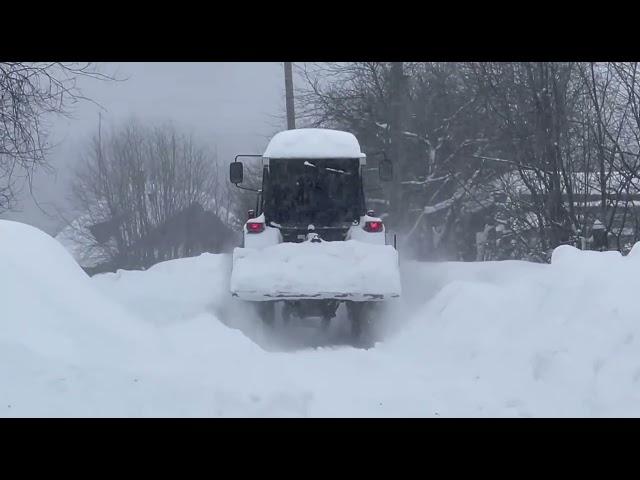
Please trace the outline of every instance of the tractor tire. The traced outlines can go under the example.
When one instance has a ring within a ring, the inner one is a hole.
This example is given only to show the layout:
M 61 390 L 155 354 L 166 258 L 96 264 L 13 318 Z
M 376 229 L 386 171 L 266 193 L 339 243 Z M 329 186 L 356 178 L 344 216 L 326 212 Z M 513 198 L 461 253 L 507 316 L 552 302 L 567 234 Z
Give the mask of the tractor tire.
M 275 315 L 276 312 L 275 307 L 275 302 L 255 302 L 257 303 L 256 307 L 258 315 L 260 318 L 264 326 L 270 329 L 275 326 Z
M 347 305 L 347 310 L 350 323 L 352 342 L 354 346 L 367 349 L 375 346 L 374 325 L 374 320 L 373 316 L 375 302 L 349 302 Z

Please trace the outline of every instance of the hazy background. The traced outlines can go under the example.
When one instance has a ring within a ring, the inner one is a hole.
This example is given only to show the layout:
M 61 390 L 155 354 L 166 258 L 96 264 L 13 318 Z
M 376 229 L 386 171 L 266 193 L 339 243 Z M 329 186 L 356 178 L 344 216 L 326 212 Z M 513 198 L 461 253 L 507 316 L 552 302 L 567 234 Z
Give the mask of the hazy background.
M 102 111 L 103 129 L 133 116 L 142 120 L 171 121 L 215 147 L 219 160 L 226 164 L 238 153 L 261 153 L 271 135 L 284 127 L 284 83 L 282 63 L 221 63 L 148 63 L 103 63 L 99 66 L 104 73 L 114 74 L 125 81 L 107 82 L 80 77 L 79 85 L 84 95 L 99 103 L 83 102 L 74 106 L 72 118 L 57 118 L 53 120 L 51 140 L 56 146 L 51 152 L 50 161 L 55 170 L 54 174 L 38 171 L 34 182 L 35 202 L 27 191 L 23 192 L 17 211 L 4 213 L 2 217 L 32 224 L 50 233 L 56 233 L 61 221 L 55 216 L 56 208 L 64 209 L 72 166 L 77 162 L 90 137 L 97 129 L 99 112 Z
M 468 260 L 524 259 L 547 262 L 556 245 L 577 245 L 581 248 L 628 250 L 640 239 L 640 114 L 640 68 L 637 62 L 298 62 L 294 83 L 297 126 L 329 127 L 354 133 L 365 152 L 386 152 L 396 168 L 393 181 L 383 186 L 374 172 L 375 159 L 366 182 L 368 200 L 399 240 L 402 250 L 425 260 Z M 176 131 L 195 134 L 195 144 L 218 153 L 206 166 L 216 161 L 225 168 L 236 154 L 261 153 L 271 135 L 284 128 L 284 71 L 282 63 L 115 63 L 99 65 L 104 73 L 123 79 L 115 83 L 84 76 L 77 78 L 85 95 L 103 106 L 103 131 L 129 124 L 152 126 L 171 121 Z M 38 169 L 34 189 L 40 209 L 26 191 L 18 198 L 19 209 L 5 215 L 55 234 L 63 224 L 59 209 L 71 220 L 80 216 L 64 207 L 71 180 L 93 134 L 97 131 L 99 106 L 88 101 L 76 105 L 72 118 L 53 118 L 51 141 L 57 144 L 47 160 L 55 169 L 55 176 Z M 212 203 L 217 191 L 227 201 L 214 203 L 241 218 L 255 203 L 255 196 L 237 189 L 215 190 L 212 182 L 203 187 Z M 138 166 L 118 167 L 113 171 L 127 175 L 118 194 L 124 211 L 131 208 L 126 189 L 140 180 L 133 176 Z M 89 209 L 103 200 L 89 195 L 73 206 Z M 207 178 L 200 168 L 193 178 Z M 148 165 L 161 165 L 149 156 Z M 177 212 L 168 210 L 166 222 Z M 130 255 L 126 247 L 120 255 Z

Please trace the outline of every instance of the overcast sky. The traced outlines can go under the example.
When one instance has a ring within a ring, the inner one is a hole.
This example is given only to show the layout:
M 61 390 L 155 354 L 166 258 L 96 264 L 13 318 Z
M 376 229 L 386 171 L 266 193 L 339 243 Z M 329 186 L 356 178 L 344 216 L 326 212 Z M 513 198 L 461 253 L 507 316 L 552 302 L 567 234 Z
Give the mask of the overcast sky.
M 100 65 L 101 70 L 127 79 L 121 82 L 106 82 L 83 78 L 79 83 L 83 94 L 102 105 L 103 126 L 115 124 L 134 116 L 141 120 L 170 121 L 190 131 L 217 148 L 218 157 L 226 163 L 239 153 L 261 153 L 271 135 L 284 127 L 284 84 L 282 63 L 111 63 Z M 44 210 L 54 214 L 56 205 L 63 208 L 73 164 L 97 128 L 99 107 L 88 102 L 74 106 L 72 119 L 59 118 L 54 121 L 53 139 L 56 145 L 49 158 L 56 171 L 55 176 L 39 174 L 35 183 L 35 197 Z M 2 216 L 33 224 L 53 234 L 59 223 L 41 212 L 28 195 L 22 195 L 20 210 Z

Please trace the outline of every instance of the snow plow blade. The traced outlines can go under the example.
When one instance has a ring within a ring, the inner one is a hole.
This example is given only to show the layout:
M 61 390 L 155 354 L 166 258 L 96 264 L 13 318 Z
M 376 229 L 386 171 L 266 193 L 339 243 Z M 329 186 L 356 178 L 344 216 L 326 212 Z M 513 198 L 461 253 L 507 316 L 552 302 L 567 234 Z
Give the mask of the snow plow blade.
M 369 302 L 386 300 L 399 297 L 401 290 L 397 251 L 391 246 L 370 244 L 353 240 L 346 241 L 324 242 L 283 243 L 258 249 L 236 248 L 233 254 L 233 267 L 230 285 L 232 295 L 244 300 L 257 301 L 328 299 Z

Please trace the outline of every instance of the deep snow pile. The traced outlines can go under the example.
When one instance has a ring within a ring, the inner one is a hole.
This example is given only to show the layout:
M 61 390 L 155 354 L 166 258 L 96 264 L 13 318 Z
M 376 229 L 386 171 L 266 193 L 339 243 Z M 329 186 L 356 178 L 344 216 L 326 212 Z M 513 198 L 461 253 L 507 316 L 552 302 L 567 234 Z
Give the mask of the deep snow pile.
M 152 323 L 161 325 L 181 322 L 206 312 L 213 313 L 229 300 L 228 279 L 231 267 L 229 255 L 205 254 L 201 256 L 167 261 L 155 265 L 145 271 L 119 271 L 115 273 L 107 273 L 93 277 L 92 282 L 101 291 L 125 305 L 132 312 Z
M 332 347 L 340 337 L 340 317 L 322 349 L 300 349 L 324 343 L 312 326 L 279 332 L 279 339 L 261 337 L 252 318 L 238 322 L 247 312 L 234 319 L 234 312 L 220 312 L 221 318 L 241 329 L 245 336 L 232 336 L 205 317 L 173 325 L 175 339 L 180 336 L 203 365 L 225 362 L 228 388 L 219 390 L 220 415 L 403 416 L 636 416 L 640 414 L 640 352 L 636 346 L 640 335 L 640 315 L 632 294 L 640 287 L 637 276 L 640 260 L 637 249 L 627 259 L 612 253 L 581 252 L 564 246 L 555 252 L 552 266 L 515 261 L 476 263 L 403 264 L 403 302 L 396 302 L 387 314 L 386 325 L 392 334 L 373 350 L 365 351 L 342 346 Z M 161 292 L 170 292 L 171 286 L 185 283 L 199 261 L 192 261 L 191 268 L 172 269 L 173 277 L 165 276 Z M 264 348 L 296 349 L 290 353 L 266 352 L 246 342 L 248 336 Z M 203 377 L 221 379 L 220 370 L 205 370 Z M 119 281 L 126 283 L 128 277 L 150 273 L 122 272 Z M 219 272 L 211 284 L 225 285 L 224 272 Z M 213 308 L 203 295 L 199 304 L 202 309 Z M 104 288 L 116 290 L 116 275 L 112 286 L 98 278 Z M 127 301 L 133 308 L 136 300 L 131 296 Z M 290 342 L 276 342 L 289 335 Z
M 640 286 L 640 258 L 638 245 L 630 256 L 624 258 L 617 252 L 584 252 L 564 245 L 555 250 L 551 265 L 534 265 L 521 262 L 490 262 L 483 264 L 448 264 L 441 266 L 449 277 L 437 295 L 416 312 L 406 328 L 386 345 L 386 349 L 424 366 L 425 381 L 439 385 L 429 395 L 430 401 L 439 406 L 441 415 L 491 416 L 640 416 L 640 304 L 636 299 Z M 457 269 L 463 274 L 456 279 L 451 273 Z M 426 270 L 422 265 L 418 270 L 426 278 Z
M 131 315 L 123 308 L 97 291 L 88 277 L 65 249 L 51 237 L 37 229 L 20 223 L 0 220 L 0 415 L 90 415 L 97 411 L 107 412 L 106 407 L 112 412 L 132 411 L 135 405 L 122 406 L 124 386 L 135 379 L 133 369 L 143 370 L 161 344 L 154 331 Z
M 372 350 L 355 349 L 339 342 L 344 330 L 342 313 L 329 333 L 322 333 L 311 325 L 295 326 L 274 336 L 265 335 L 250 312 L 229 297 L 229 256 L 210 255 L 162 263 L 144 272 L 121 272 L 88 278 L 59 244 L 42 232 L 14 222 L 0 222 L 0 319 L 0 415 L 137 416 L 640 416 L 640 308 L 635 296 L 640 287 L 640 245 L 627 257 L 609 253 L 581 252 L 566 246 L 555 251 L 550 266 L 518 262 L 403 264 L 403 301 L 394 301 L 386 316 L 387 337 Z
M 127 311 L 96 291 L 89 278 L 65 249 L 48 235 L 33 227 L 17 222 L 0 220 L 0 270 L 1 274 L 0 299 L 2 318 L 0 325 L 0 341 L 16 343 L 35 354 L 67 359 L 77 355 L 89 355 L 89 359 L 98 358 L 98 355 L 130 353 L 129 346 L 149 335 L 144 325 L 134 321 Z
M 266 297 L 275 298 L 282 297 L 345 298 L 363 300 L 376 296 L 387 298 L 399 297 L 401 290 L 397 251 L 391 246 L 370 244 L 354 240 L 342 242 L 323 242 L 283 243 L 259 249 L 245 248 L 235 248 L 233 255 L 233 268 L 231 280 L 231 291 L 248 300 L 262 300 Z

